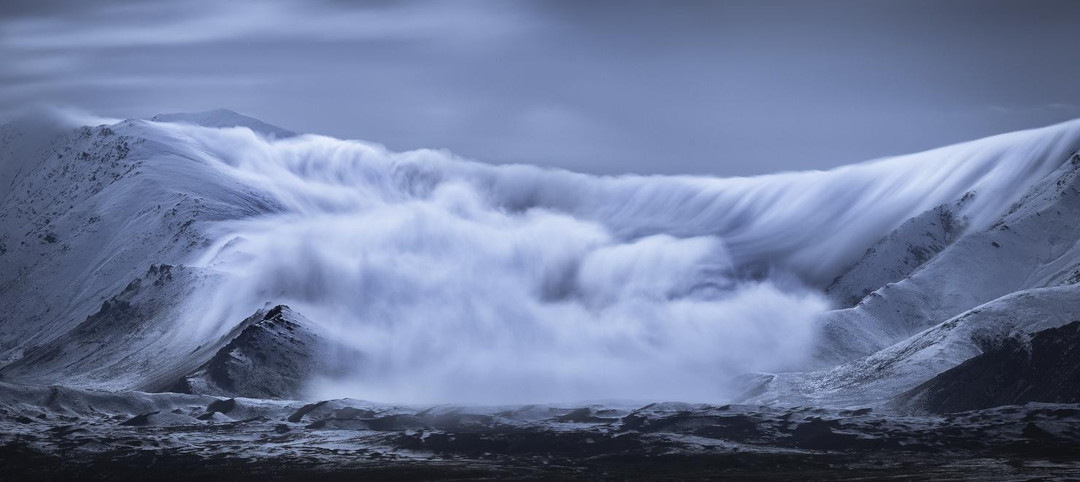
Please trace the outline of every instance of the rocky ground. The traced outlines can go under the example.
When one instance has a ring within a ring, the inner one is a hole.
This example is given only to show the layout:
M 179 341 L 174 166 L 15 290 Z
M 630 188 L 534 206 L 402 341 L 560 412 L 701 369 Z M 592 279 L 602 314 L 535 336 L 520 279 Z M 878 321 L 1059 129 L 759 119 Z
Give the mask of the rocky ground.
M 501 407 L 415 407 L 382 405 L 350 399 L 311 403 L 174 394 L 115 393 L 2 385 L 0 420 L 0 472 L 5 479 L 104 480 L 201 478 L 278 480 L 301 477 L 398 479 L 663 478 L 858 479 L 862 478 L 977 479 L 1080 478 L 1080 404 L 1032 404 L 942 415 L 908 415 L 864 409 L 851 410 L 661 403 L 636 407 L 617 404 L 574 406 L 540 405 Z

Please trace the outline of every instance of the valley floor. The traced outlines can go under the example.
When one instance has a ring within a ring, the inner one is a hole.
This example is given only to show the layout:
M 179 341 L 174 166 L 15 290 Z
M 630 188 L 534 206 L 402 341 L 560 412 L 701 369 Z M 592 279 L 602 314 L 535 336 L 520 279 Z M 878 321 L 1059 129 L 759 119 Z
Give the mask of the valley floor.
M 935 416 L 916 416 L 878 411 L 666 403 L 634 407 L 620 405 L 480 407 L 404 407 L 341 399 L 314 403 L 220 398 L 194 395 L 96 392 L 55 387 L 39 388 L 0 384 L 0 474 L 4 480 L 129 480 L 200 479 L 204 480 L 367 479 L 458 479 L 462 480 L 558 478 L 623 479 L 750 478 L 765 479 L 999 479 L 1080 477 L 1080 404 L 1034 404 Z

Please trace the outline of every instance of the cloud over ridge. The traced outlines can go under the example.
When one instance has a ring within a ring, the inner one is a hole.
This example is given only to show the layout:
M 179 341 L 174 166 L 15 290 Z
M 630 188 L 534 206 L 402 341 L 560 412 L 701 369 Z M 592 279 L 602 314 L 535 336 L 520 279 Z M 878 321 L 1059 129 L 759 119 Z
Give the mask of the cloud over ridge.
M 830 307 L 817 292 L 868 246 L 909 217 L 973 191 L 976 196 L 963 213 L 975 228 L 994 221 L 1028 185 L 1055 169 L 1077 145 L 1078 121 L 839 169 L 744 178 L 593 176 L 521 165 L 493 166 L 461 159 L 443 151 L 391 152 L 377 145 L 310 135 L 270 140 L 244 128 L 215 129 L 181 124 L 154 124 L 156 128 L 183 144 L 195 163 L 246 185 L 272 209 L 248 218 L 217 221 L 207 230 L 215 240 L 193 263 L 227 273 L 230 280 L 203 294 L 219 319 L 238 319 L 264 302 L 287 303 L 318 322 L 349 348 L 345 371 L 311 386 L 319 396 L 351 396 L 404 401 L 520 401 L 612 398 L 707 400 L 729 395 L 728 379 L 743 372 L 792 369 L 805 362 L 816 337 L 815 319 Z

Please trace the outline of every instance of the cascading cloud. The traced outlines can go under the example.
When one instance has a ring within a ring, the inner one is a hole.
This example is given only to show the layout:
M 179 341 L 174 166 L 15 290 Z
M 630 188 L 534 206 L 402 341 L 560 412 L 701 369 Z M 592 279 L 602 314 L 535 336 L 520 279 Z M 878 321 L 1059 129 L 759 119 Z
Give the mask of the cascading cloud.
M 520 402 L 613 399 L 718 400 L 730 394 L 729 379 L 744 372 L 796 369 L 809 358 L 815 339 L 817 318 L 829 308 L 820 290 L 875 241 L 908 218 L 974 190 L 976 198 L 965 207 L 971 229 L 987 225 L 1016 199 L 1017 185 L 1028 185 L 1056 168 L 1070 150 L 1080 123 L 1076 122 L 821 172 L 801 172 L 746 178 L 632 176 L 600 177 L 519 165 L 493 166 L 460 159 L 442 151 L 390 152 L 380 146 L 311 135 L 269 140 L 245 128 L 218 129 L 178 124 L 158 125 L 200 153 L 201 161 L 257 191 L 271 208 L 259 216 L 217 222 L 208 230 L 216 241 L 192 263 L 222 271 L 228 280 L 202 294 L 216 310 L 209 319 L 235 322 L 266 302 L 287 303 L 314 321 L 345 349 L 325 353 L 346 369 L 311 384 L 316 398 L 341 396 L 409 402 Z

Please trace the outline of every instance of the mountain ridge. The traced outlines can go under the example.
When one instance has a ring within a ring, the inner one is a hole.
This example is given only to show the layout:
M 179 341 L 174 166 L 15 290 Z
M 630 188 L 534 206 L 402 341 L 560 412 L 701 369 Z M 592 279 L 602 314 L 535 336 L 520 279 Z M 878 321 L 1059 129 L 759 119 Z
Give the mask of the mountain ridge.
M 268 225 L 302 229 L 304 220 L 325 217 L 349 225 L 354 219 L 333 217 L 360 208 L 390 206 L 391 220 L 420 219 L 425 235 L 444 235 L 432 215 L 497 220 L 501 230 L 549 214 L 567 229 L 579 222 L 604 235 L 587 248 L 572 247 L 551 259 L 508 258 L 512 277 L 538 276 L 538 300 L 517 303 L 516 307 L 580 303 L 587 312 L 629 297 L 662 307 L 715 303 L 749 283 L 773 283 L 771 271 L 799 270 L 798 257 L 757 269 L 789 240 L 746 255 L 747 240 L 776 238 L 780 232 L 755 220 L 796 188 L 822 191 L 841 184 L 817 183 L 825 175 L 847 182 L 873 180 L 878 164 L 828 173 L 731 180 L 668 178 L 594 178 L 568 173 L 466 163 L 431 152 L 389 153 L 367 144 L 319 139 L 277 140 L 296 135 L 231 111 L 219 110 L 58 131 L 40 142 L 18 133 L 26 128 L 14 124 L 3 127 L 0 229 L 0 344 L 0 374 L 5 381 L 120 390 L 156 390 L 188 379 L 187 391 L 234 396 L 305 398 L 302 378 L 339 372 L 344 360 L 314 361 L 326 340 L 343 339 L 355 345 L 337 351 L 372 362 L 356 372 L 371 378 L 373 368 L 394 365 L 370 352 L 371 340 L 351 340 L 332 311 L 318 308 L 327 295 L 313 290 L 342 281 L 333 264 L 300 250 L 294 269 L 315 271 L 290 273 L 287 266 L 251 273 L 252 249 L 313 242 L 285 238 L 291 231 L 235 232 L 225 228 Z M 887 404 L 890 398 L 975 356 L 984 348 L 966 339 L 988 322 L 1022 332 L 1050 328 L 1048 320 L 1066 321 L 1080 308 L 1069 302 L 1080 279 L 1080 158 L 1073 147 L 1058 159 L 1025 156 L 1052 156 L 1080 141 L 1072 123 L 1042 132 L 993 139 L 990 155 L 1020 151 L 1007 168 L 976 156 L 957 164 L 982 166 L 927 192 L 942 201 L 921 212 L 908 205 L 882 207 L 896 222 L 873 221 L 857 239 L 867 238 L 876 226 L 888 226 L 868 243 L 847 240 L 841 228 L 831 239 L 863 254 L 819 290 L 838 305 L 817 322 L 816 356 L 796 371 L 774 370 L 753 400 L 769 404 L 801 399 L 823 404 Z M 210 379 L 208 362 L 231 367 L 233 380 L 264 369 L 229 365 L 226 347 L 240 339 L 267 339 L 258 345 L 297 363 L 280 371 L 282 378 L 233 391 Z M 299 300 L 301 343 L 291 346 L 284 331 L 248 321 L 251 312 Z M 392 278 L 383 284 L 360 280 L 359 286 L 388 297 L 368 304 L 382 310 L 397 300 L 423 299 L 381 288 L 416 280 Z M 664 238 L 650 233 L 663 227 L 653 211 L 701 206 L 709 207 L 700 213 L 674 213 L 666 223 L 690 219 Z M 1017 200 L 994 219 L 976 223 L 975 212 L 998 195 Z M 623 290 L 590 293 L 611 273 L 645 277 Z M 414 250 L 371 257 L 401 260 L 427 253 L 414 236 L 385 242 Z M 920 359 L 935 342 L 955 350 L 924 364 Z M 852 190 L 877 201 L 894 182 Z M 647 262 L 588 274 L 600 262 Z M 471 276 L 469 269 L 428 266 L 426 272 Z M 659 276 L 643 270 L 683 264 L 684 272 Z M 746 195 L 724 213 L 727 188 Z M 1029 173 L 1013 185 L 991 174 Z M 503 332 L 510 327 L 488 326 L 470 337 Z M 530 244 L 488 250 L 488 259 Z M 875 386 L 873 397 L 852 398 L 850 394 Z M 561 200 L 548 199 L 557 187 L 573 195 Z M 430 296 L 445 285 L 414 285 Z M 239 151 L 218 150 L 229 142 L 248 143 Z M 553 240 L 562 228 L 529 235 Z M 616 248 L 589 258 L 594 244 Z M 704 256 L 686 261 L 672 253 L 695 252 Z M 240 126 L 258 134 L 241 136 L 228 128 Z M 366 329 L 394 325 L 381 319 Z M 622 261 L 618 250 L 639 253 Z M 844 217 L 876 215 L 847 210 Z M 955 152 L 979 152 L 975 143 Z M 583 258 L 569 256 L 575 249 L 587 250 Z M 475 197 L 462 188 L 488 190 Z M 706 245 L 699 240 L 711 237 L 722 241 Z

